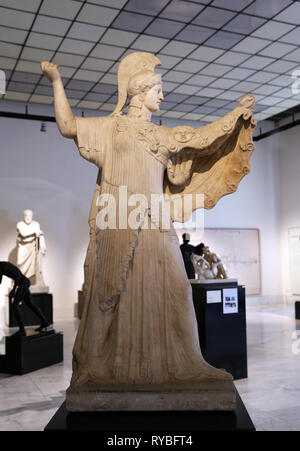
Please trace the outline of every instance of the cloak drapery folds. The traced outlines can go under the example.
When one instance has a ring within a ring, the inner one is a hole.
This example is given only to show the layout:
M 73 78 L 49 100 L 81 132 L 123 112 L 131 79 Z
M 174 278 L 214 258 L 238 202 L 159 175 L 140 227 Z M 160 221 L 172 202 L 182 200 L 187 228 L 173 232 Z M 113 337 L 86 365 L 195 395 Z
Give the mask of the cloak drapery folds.
M 254 146 L 252 139 L 252 134 L 256 123 L 252 115 L 255 102 L 254 96 L 249 94 L 242 98 L 239 104 L 234 110 L 215 122 L 197 129 L 189 127 L 177 127 L 173 129 L 174 140 L 181 145 L 181 151 L 173 154 L 169 160 L 167 172 L 164 181 L 164 190 L 167 195 L 174 197 L 170 207 L 172 219 L 181 222 L 188 220 L 192 212 L 198 208 L 212 209 L 222 196 L 232 193 L 237 190 L 240 181 L 250 170 L 250 159 Z M 191 210 L 182 208 L 182 200 L 186 194 L 192 195 Z M 204 198 L 198 195 L 203 194 Z M 176 195 L 177 200 L 173 201 Z
M 76 118 L 77 134 L 76 143 L 82 156 L 99 167 L 98 177 L 90 211 L 89 221 L 90 229 L 90 241 L 85 262 L 85 280 L 83 288 L 85 299 L 91 300 L 92 296 L 96 297 L 100 310 L 107 313 L 112 313 L 119 301 L 120 295 L 124 289 L 135 250 L 144 221 L 148 221 L 148 207 L 141 210 L 140 226 L 135 229 L 128 227 L 120 227 L 118 214 L 124 206 L 120 205 L 120 188 L 125 184 L 129 194 L 139 194 L 139 190 L 133 184 L 127 184 L 123 177 L 124 166 L 119 163 L 121 157 L 116 148 L 121 152 L 129 152 L 128 157 L 132 160 L 127 162 L 132 174 L 128 176 L 128 180 L 133 180 L 139 168 L 134 165 L 134 141 L 129 137 L 126 126 L 120 126 L 118 118 L 122 116 L 117 114 L 107 118 Z M 110 195 L 112 199 L 116 214 L 116 227 L 100 228 L 96 217 Z M 122 140 L 121 144 L 115 140 Z

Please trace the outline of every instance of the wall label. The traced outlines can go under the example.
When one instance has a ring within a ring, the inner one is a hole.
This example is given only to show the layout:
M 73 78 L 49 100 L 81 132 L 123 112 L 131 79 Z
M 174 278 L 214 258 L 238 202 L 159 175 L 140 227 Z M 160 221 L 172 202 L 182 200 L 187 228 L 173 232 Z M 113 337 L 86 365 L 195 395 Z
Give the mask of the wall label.
M 206 294 L 207 300 L 207 304 L 216 303 L 221 303 L 222 301 L 221 290 L 208 290 Z

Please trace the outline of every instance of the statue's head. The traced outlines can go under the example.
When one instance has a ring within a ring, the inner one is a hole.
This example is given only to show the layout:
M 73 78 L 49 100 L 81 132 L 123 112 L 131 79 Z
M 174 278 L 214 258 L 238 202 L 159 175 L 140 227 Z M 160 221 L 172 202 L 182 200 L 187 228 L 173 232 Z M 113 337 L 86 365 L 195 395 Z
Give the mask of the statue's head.
M 185 233 L 182 235 L 183 241 L 188 243 L 190 240 L 190 235 L 189 233 Z
M 27 225 L 31 224 L 31 223 L 33 219 L 33 214 L 32 210 L 27 209 L 27 210 L 24 211 L 24 221 Z
M 134 106 L 140 109 L 144 104 L 152 113 L 159 110 L 159 105 L 163 99 L 162 86 L 161 75 L 150 70 L 144 70 L 132 76 L 129 80 L 127 90 L 127 94 L 130 101 L 130 106 Z
M 118 90 L 119 100 L 113 114 L 121 112 L 128 97 L 130 101 L 130 105 L 135 107 L 140 108 L 144 105 L 152 112 L 158 111 L 160 102 L 163 100 L 161 75 L 155 72 L 154 73 L 155 66 L 161 64 L 160 60 L 154 55 L 144 52 L 137 52 L 127 55 L 121 62 L 118 71 Z

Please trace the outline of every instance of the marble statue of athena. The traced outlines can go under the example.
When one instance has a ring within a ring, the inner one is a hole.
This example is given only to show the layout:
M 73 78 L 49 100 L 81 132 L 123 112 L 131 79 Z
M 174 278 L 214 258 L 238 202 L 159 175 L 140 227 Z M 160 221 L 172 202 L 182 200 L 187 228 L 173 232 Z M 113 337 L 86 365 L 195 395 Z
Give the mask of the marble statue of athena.
M 215 122 L 199 128 L 180 126 L 173 128 L 155 125 L 151 120 L 151 113 L 158 111 L 163 97 L 161 75 L 153 70 L 162 62 L 150 53 L 138 52 L 127 55 L 120 63 L 118 73 L 119 100 L 114 112 L 106 117 L 74 117 L 67 99 L 57 65 L 49 62 L 41 62 L 42 71 L 53 84 L 55 113 L 58 127 L 64 137 L 74 139 L 81 156 L 99 168 L 98 177 L 90 211 L 90 241 L 85 262 L 84 309 L 73 351 L 73 375 L 67 394 L 67 410 L 135 410 L 234 409 L 233 387 L 226 392 L 226 384 L 232 384 L 232 376 L 224 371 L 212 367 L 203 359 L 200 348 L 190 283 L 186 275 L 178 240 L 171 221 L 169 227 L 164 227 L 159 219 L 151 210 L 151 196 L 155 194 L 164 198 L 175 194 L 180 198 L 187 194 L 204 194 L 204 208 L 212 208 L 223 195 L 234 192 L 243 176 L 250 171 L 249 160 L 253 149 L 252 134 L 255 124 L 253 117 L 254 97 L 249 94 L 243 97 L 233 110 Z M 128 202 L 127 210 L 120 202 L 120 190 L 125 188 L 128 196 L 141 195 L 148 201 L 140 205 L 138 225 L 134 228 L 124 224 L 124 218 L 117 220 L 114 227 L 102 227 L 97 220 L 101 214 L 102 199 L 113 197 L 117 213 L 126 210 L 128 221 L 133 211 L 133 203 Z M 199 207 L 197 196 L 193 196 L 191 211 Z M 128 114 L 122 112 L 128 98 L 129 102 Z M 182 221 L 182 214 L 171 218 Z
M 44 235 L 38 222 L 33 220 L 33 211 L 28 209 L 24 211 L 24 220 L 17 223 L 17 265 L 21 271 L 31 282 L 33 287 L 46 288 L 43 278 L 42 269 L 42 258 L 46 253 L 46 245 Z

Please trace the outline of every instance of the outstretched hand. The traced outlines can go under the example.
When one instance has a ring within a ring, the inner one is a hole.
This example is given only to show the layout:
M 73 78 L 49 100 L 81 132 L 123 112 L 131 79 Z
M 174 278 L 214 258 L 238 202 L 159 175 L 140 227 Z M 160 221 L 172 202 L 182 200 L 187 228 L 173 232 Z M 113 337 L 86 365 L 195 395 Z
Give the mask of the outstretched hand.
M 52 82 L 56 80 L 60 79 L 60 75 L 57 64 L 45 61 L 44 61 L 42 62 L 41 63 L 41 67 L 42 71 L 48 79 Z

